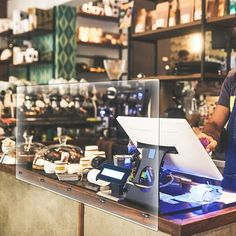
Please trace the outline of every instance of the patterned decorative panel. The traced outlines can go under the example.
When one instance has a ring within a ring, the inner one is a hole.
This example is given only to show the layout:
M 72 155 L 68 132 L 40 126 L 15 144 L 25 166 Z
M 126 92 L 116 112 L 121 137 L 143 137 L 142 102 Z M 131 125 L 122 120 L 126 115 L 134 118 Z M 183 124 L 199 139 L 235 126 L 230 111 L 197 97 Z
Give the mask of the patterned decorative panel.
M 40 52 L 52 52 L 53 50 L 53 33 L 49 33 L 49 34 L 38 36 L 34 36 L 32 39 L 32 46 L 38 50 Z
M 53 61 L 52 64 L 42 64 L 35 66 L 31 66 L 30 71 L 30 81 L 37 84 L 47 84 L 50 79 L 53 78 Z M 34 36 L 31 41 L 32 42 L 32 46 L 38 50 L 41 54 L 46 52 L 48 53 L 52 53 L 53 51 L 53 33 L 49 34 L 37 36 Z
M 27 79 L 27 71 L 26 67 L 21 67 L 17 68 L 16 66 L 16 68 L 12 67 L 8 68 L 10 69 L 9 75 L 12 76 L 14 76 L 20 79 Z
M 75 68 L 76 54 L 76 46 L 77 48 L 76 41 L 76 9 L 72 7 L 63 5 L 55 7 L 55 65 L 55 78 L 61 78 L 68 79 L 75 78 L 76 72 Z
M 30 75 L 30 81 L 36 84 L 47 84 L 50 79 L 53 78 L 53 66 L 50 64 L 42 64 L 40 65 L 35 65 L 31 66 Z
M 18 78 L 23 79 L 28 79 L 32 82 L 36 84 L 47 84 L 49 80 L 53 77 L 53 60 L 51 64 L 47 64 L 30 65 L 22 67 L 16 68 L 18 67 L 10 67 L 10 72 L 9 74 Z M 31 42 L 33 47 L 39 51 L 41 53 L 50 52 L 48 53 L 53 53 L 53 33 L 50 34 L 37 36 L 32 37 Z M 20 45 L 22 44 L 22 40 L 17 39 L 16 43 Z M 27 78 L 28 74 L 28 69 L 29 71 L 29 78 Z

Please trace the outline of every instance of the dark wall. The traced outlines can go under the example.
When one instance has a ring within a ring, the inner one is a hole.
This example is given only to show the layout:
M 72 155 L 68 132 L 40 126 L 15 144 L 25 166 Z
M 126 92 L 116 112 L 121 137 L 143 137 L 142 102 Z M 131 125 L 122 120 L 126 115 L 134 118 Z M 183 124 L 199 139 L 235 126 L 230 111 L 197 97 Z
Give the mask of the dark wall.
M 7 16 L 7 0 L 0 0 L 0 18 L 6 18 Z

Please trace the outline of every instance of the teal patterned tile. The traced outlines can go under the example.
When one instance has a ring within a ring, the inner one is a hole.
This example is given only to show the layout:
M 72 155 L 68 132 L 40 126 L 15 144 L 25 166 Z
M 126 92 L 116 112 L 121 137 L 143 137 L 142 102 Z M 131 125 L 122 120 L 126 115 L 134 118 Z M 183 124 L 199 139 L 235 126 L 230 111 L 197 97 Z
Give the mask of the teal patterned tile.
M 75 78 L 76 72 L 75 68 L 76 54 L 76 46 L 77 48 L 76 39 L 76 9 L 72 7 L 62 5 L 54 8 L 55 20 L 54 32 L 46 35 L 34 36 L 31 41 L 33 47 L 37 49 L 41 53 L 45 52 L 50 53 L 50 52 L 54 53 L 54 68 L 52 64 L 30 65 L 30 80 L 31 81 L 37 84 L 46 84 L 52 77 L 58 78 L 62 77 L 66 79 Z M 20 68 L 14 68 L 10 70 L 10 75 L 13 75 L 19 78 L 27 79 L 27 67 Z M 52 70 L 55 68 L 55 71 Z
M 75 78 L 76 72 L 75 70 L 76 52 L 76 9 L 68 6 L 63 5 L 55 7 L 55 45 L 55 77 L 58 78 L 62 77 L 66 79 Z
M 36 65 L 31 67 L 30 76 L 31 83 L 32 82 L 38 84 L 47 84 L 50 79 L 53 78 L 53 66 L 49 64 L 44 64 L 40 65 Z
M 48 34 L 39 36 L 34 36 L 31 41 L 32 42 L 32 46 L 40 52 L 52 52 L 53 50 L 53 34 L 52 33 Z
M 20 79 L 27 79 L 27 71 L 25 67 L 13 68 L 15 67 L 10 67 L 9 71 L 9 75 L 12 76 L 14 76 Z

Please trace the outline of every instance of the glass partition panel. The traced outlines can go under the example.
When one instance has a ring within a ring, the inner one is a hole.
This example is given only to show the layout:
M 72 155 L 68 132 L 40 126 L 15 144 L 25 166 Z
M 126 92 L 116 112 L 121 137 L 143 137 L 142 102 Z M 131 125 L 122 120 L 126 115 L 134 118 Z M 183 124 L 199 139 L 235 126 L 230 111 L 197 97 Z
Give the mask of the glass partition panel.
M 158 198 L 159 156 L 159 80 L 140 80 L 138 81 L 118 81 L 95 83 L 81 83 L 18 87 L 17 92 L 17 159 L 16 178 L 65 196 L 83 203 L 111 213 L 133 222 L 155 230 L 158 229 Z

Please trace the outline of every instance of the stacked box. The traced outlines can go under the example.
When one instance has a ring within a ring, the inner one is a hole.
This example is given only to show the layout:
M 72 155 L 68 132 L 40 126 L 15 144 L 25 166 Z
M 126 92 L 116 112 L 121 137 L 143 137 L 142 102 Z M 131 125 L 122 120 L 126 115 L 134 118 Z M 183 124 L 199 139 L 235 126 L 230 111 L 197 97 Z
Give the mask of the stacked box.
M 53 11 L 52 9 L 46 10 L 35 8 L 29 8 L 28 11 L 30 24 L 30 28 L 33 29 L 45 29 L 52 30 L 53 28 Z

